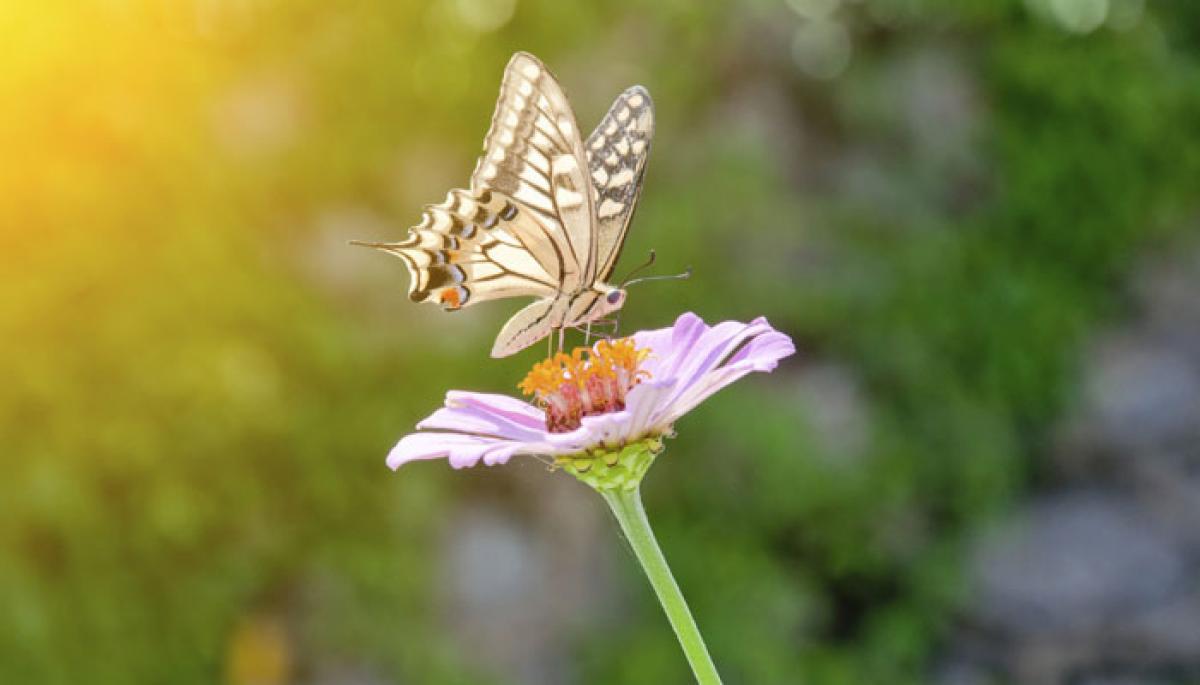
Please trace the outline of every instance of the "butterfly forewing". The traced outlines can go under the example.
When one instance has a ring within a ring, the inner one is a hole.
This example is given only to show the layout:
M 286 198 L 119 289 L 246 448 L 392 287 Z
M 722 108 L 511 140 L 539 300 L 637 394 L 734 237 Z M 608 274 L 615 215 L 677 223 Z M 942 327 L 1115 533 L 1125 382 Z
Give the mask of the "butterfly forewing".
M 653 103 L 647 90 L 640 86 L 633 86 L 620 95 L 585 143 L 591 178 L 595 193 L 594 200 L 597 222 L 597 249 L 598 261 L 597 280 L 608 281 L 614 269 L 641 191 L 642 181 L 654 129 Z
M 586 158 L 574 114 L 559 84 L 538 59 L 526 53 L 516 53 L 506 68 L 499 99 L 484 145 L 484 151 L 472 176 L 472 189 L 503 193 L 529 211 L 530 216 L 541 225 L 548 245 L 558 252 L 557 261 L 562 263 L 560 290 L 570 292 L 588 284 L 595 271 L 596 234 L 593 224 L 592 194 L 584 165 Z

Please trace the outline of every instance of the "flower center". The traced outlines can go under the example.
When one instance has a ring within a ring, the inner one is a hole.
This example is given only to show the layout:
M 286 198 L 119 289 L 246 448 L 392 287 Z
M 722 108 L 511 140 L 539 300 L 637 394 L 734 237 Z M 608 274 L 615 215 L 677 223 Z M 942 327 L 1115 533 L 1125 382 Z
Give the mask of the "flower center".
M 532 395 L 536 403 L 545 411 L 547 431 L 554 433 L 565 433 L 579 428 L 583 417 L 624 410 L 627 393 L 650 374 L 637 366 L 650 354 L 650 349 L 637 349 L 631 337 L 611 341 L 601 340 L 592 348 L 585 347 L 575 348 L 570 355 L 560 352 L 536 364 L 518 387 L 526 395 Z

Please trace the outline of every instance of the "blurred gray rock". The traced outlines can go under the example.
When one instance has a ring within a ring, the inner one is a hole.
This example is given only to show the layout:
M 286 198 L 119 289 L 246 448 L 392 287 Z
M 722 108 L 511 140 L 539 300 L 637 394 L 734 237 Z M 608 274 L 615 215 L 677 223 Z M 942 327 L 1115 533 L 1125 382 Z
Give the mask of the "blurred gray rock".
M 484 507 L 470 507 L 459 512 L 453 526 L 455 533 L 448 541 L 446 566 L 449 573 L 449 588 L 455 601 L 471 612 L 481 616 L 497 610 L 503 611 L 526 604 L 536 594 L 540 578 L 546 574 L 537 555 L 536 542 L 527 530 L 503 511 Z
M 574 667 L 572 636 L 578 634 L 580 617 L 586 617 L 591 628 L 598 621 L 618 621 L 623 604 L 617 593 L 614 553 L 621 543 L 610 516 L 599 498 L 589 495 L 585 486 L 563 473 L 549 473 L 544 465 L 531 458 L 516 459 L 497 473 L 488 475 L 487 486 L 504 488 L 504 497 L 490 498 L 478 492 L 449 519 L 444 533 L 439 586 L 445 619 L 466 657 L 483 672 L 498 674 L 509 682 L 533 685 L 568 685 L 579 680 Z
M 1147 263 L 1132 279 L 1134 298 L 1128 320 L 1100 334 L 1088 345 L 1080 368 L 1077 402 L 1056 430 L 1054 482 L 1031 503 L 977 539 L 968 569 L 974 593 L 959 630 L 934 674 L 939 683 L 1012 682 L 1035 685 L 1153 685 L 1200 680 L 1200 587 L 1194 581 L 1200 571 L 1200 248 L 1193 247 Z
M 1113 676 L 1096 676 L 1086 677 L 1078 681 L 1080 685 L 1173 685 L 1167 681 L 1156 678 L 1152 678 L 1130 675 L 1117 675 Z
M 1039 500 L 1004 523 L 982 540 L 971 560 L 972 577 L 977 579 L 973 613 L 994 629 L 1026 639 L 1046 635 L 1083 634 L 1126 619 L 1130 612 L 1165 601 L 1183 583 L 1185 566 L 1182 556 L 1143 514 L 1121 499 L 1098 493 L 1080 493 Z
M 960 52 L 951 45 L 930 45 L 910 49 L 876 72 L 868 71 L 857 78 L 873 85 L 852 92 L 865 93 L 841 99 L 842 115 L 857 129 L 856 144 L 841 149 L 825 167 L 831 171 L 838 198 L 857 210 L 874 212 L 883 225 L 918 227 L 936 226 L 938 217 L 969 210 L 986 196 L 988 166 L 979 135 L 986 111 L 979 98 L 978 78 Z
M 916 185 L 918 179 L 905 172 L 905 165 L 893 158 L 892 153 L 877 145 L 856 145 L 847 147 L 828 165 L 836 192 L 841 200 L 865 212 L 869 212 L 882 219 L 888 217 L 902 217 L 907 218 L 929 215 L 928 200 Z M 884 225 L 893 225 L 894 221 Z
M 1200 442 L 1185 451 L 1146 453 L 1137 456 L 1129 471 L 1128 482 L 1134 496 L 1155 519 L 1157 525 L 1164 531 L 1170 534 L 1194 556 L 1200 551 L 1200 453 Z
M 366 666 L 340 663 L 321 663 L 315 667 L 311 676 L 303 681 L 308 685 L 395 685 L 395 681 L 388 678 Z
M 1135 454 L 1145 450 L 1174 446 L 1200 439 L 1200 374 L 1192 361 L 1175 351 L 1136 335 L 1119 334 L 1109 337 L 1096 346 L 1086 363 L 1084 387 L 1084 419 L 1093 440 L 1111 450 Z
M 977 138 L 983 111 L 981 106 L 975 75 L 966 67 L 969 63 L 960 52 L 944 47 L 924 47 L 897 61 L 895 67 L 894 86 L 904 125 L 917 156 L 926 161 L 938 164 L 975 166 L 978 160 Z
M 1060 431 L 1060 445 L 1055 462 L 1068 480 L 1094 482 L 1124 492 L 1150 512 L 1162 529 L 1171 533 L 1188 549 L 1200 550 L 1200 303 L 1200 250 L 1181 250 L 1162 261 L 1148 263 L 1134 278 L 1136 316 L 1124 326 L 1101 335 L 1090 347 L 1081 370 L 1079 405 Z
M 1195 367 L 1200 367 L 1200 249 L 1194 248 L 1176 251 L 1164 259 L 1160 258 L 1147 264 L 1134 278 L 1133 290 L 1142 308 L 1143 327 L 1155 339 L 1189 359 Z
M 864 457 L 870 444 L 872 420 L 858 377 L 849 367 L 834 362 L 824 361 L 805 366 L 798 375 L 796 389 L 799 396 L 799 405 L 821 455 L 836 463 L 856 463 Z
M 933 670 L 932 681 L 938 685 L 993 685 L 996 681 L 994 676 L 973 660 L 956 656 L 943 658 Z
M 475 504 L 458 511 L 451 524 L 445 542 L 443 567 L 446 618 L 464 652 L 484 670 L 504 674 L 515 682 L 545 684 L 569 682 L 554 654 L 562 647 L 552 634 L 542 601 L 542 587 L 551 579 L 546 553 L 530 529 L 509 513 L 499 508 Z
M 1161 660 L 1170 663 L 1191 663 L 1200 674 L 1200 588 L 1192 587 L 1187 594 L 1173 599 L 1132 617 L 1114 628 L 1113 634 L 1115 642 L 1128 645 L 1145 657 L 1147 661 Z

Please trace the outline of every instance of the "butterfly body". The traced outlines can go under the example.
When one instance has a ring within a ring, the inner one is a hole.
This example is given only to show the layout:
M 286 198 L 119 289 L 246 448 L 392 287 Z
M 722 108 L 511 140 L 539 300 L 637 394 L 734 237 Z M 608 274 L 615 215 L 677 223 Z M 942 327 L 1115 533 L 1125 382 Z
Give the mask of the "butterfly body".
M 653 129 L 653 107 L 648 92 L 636 85 L 620 95 L 596 129 L 584 142 L 562 88 L 541 62 L 527 53 L 516 53 L 507 65 L 496 110 L 469 188 L 451 190 L 444 202 L 426 207 L 421 223 L 411 228 L 408 238 L 400 242 L 370 244 L 402 258 L 411 274 L 410 300 L 440 304 L 450 311 L 492 299 L 531 296 L 538 299 L 515 314 L 502 329 L 492 349 L 492 357 L 509 356 L 558 330 L 590 324 L 621 308 L 625 300 L 624 290 L 609 283 L 637 201 Z

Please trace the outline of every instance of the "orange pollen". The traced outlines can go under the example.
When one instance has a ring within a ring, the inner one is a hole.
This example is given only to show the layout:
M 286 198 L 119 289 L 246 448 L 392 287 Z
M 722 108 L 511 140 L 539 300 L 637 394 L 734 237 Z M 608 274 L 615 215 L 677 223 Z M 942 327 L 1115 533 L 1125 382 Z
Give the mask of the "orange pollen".
M 546 413 L 547 429 L 551 432 L 568 432 L 580 427 L 582 417 L 624 410 L 626 393 L 651 374 L 637 367 L 650 353 L 650 349 L 637 349 L 631 337 L 612 341 L 602 340 L 590 348 L 575 348 L 570 355 L 560 352 L 536 364 L 518 386 L 523 394 L 534 396 L 535 401 Z

